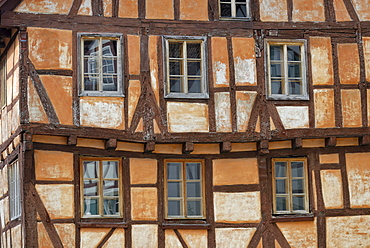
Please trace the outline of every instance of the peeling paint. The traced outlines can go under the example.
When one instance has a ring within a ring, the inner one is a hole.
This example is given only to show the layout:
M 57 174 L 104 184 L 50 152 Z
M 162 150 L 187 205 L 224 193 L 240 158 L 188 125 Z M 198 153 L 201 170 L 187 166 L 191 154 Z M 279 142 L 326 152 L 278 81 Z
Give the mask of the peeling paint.
M 310 37 L 310 51 L 311 55 L 312 77 L 312 81 L 314 85 L 334 85 L 333 68 L 332 60 L 331 37 Z
M 361 95 L 360 90 L 356 89 L 350 89 L 346 90 L 341 90 L 342 109 L 343 121 L 343 126 L 346 127 L 361 127 L 362 125 L 361 99 Z
M 237 124 L 238 132 L 245 132 L 247 129 L 252 109 L 256 98 L 257 92 L 249 91 L 237 91 L 236 93 L 236 97 L 237 117 Z
M 190 248 L 194 248 L 207 247 L 207 230 L 194 230 L 180 229 L 179 232 L 180 234 L 183 238 L 185 242 L 188 246 Z
M 366 80 L 369 81 L 370 81 L 370 37 L 363 37 L 363 42 L 364 58 L 365 64 Z
M 216 228 L 215 230 L 216 242 L 216 247 L 229 248 L 243 248 L 248 247 L 249 243 L 252 238 L 252 237 L 256 230 L 255 228 Z
M 315 89 L 314 92 L 315 115 L 315 126 L 318 128 L 324 128 L 335 127 L 334 101 L 334 90 L 332 89 Z
M 321 22 L 325 21 L 325 16 L 324 1 L 322 0 L 293 0 L 293 6 L 292 17 L 293 21 L 302 22 L 308 21 L 310 22 L 314 21 L 315 22 Z
M 68 14 L 73 2 L 73 0 L 23 0 L 19 6 L 16 9 L 17 12 L 40 13 L 47 14 Z
M 256 64 L 255 59 L 244 59 L 244 60 L 239 57 L 237 57 L 235 63 L 235 79 L 238 84 L 249 84 L 254 85 L 256 82 Z
M 343 208 L 343 196 L 341 171 L 339 170 L 321 170 L 320 172 L 322 183 L 322 187 L 323 197 L 326 210 L 327 209 L 334 209 Z
M 229 83 L 227 79 L 227 68 L 226 64 L 219 62 L 221 61 L 216 61 L 213 66 L 213 70 L 215 75 L 215 84 L 218 85 L 224 85 Z
M 174 231 L 175 230 L 167 229 L 165 231 L 165 247 L 176 248 L 183 248 L 183 247 L 177 236 Z
M 114 232 L 113 234 L 108 240 L 102 247 L 103 248 L 108 248 L 112 247 L 117 248 L 124 248 L 125 246 L 125 230 L 122 228 L 117 228 Z
M 92 9 L 91 0 L 83 0 L 78 12 L 79 15 L 90 15 L 91 17 L 92 13 Z
M 303 106 L 299 106 L 295 107 L 291 106 L 283 106 L 279 107 L 280 106 L 276 107 L 284 126 L 286 129 L 303 128 L 307 128 L 309 127 L 308 108 L 309 107 Z
M 172 102 L 168 102 L 167 104 L 168 124 L 170 132 L 209 132 L 208 115 L 208 107 L 206 104 L 196 103 L 188 103 Z
M 273 0 L 275 1 L 269 0 L 259 0 L 260 4 L 260 15 L 261 21 L 265 21 L 280 22 L 288 21 L 287 14 L 287 5 L 286 0 Z
M 310 248 L 314 248 L 318 247 L 317 244 L 317 238 L 316 221 L 306 221 L 304 222 L 281 222 L 277 224 L 281 231 L 292 248 L 303 248 L 301 247 Z
M 370 1 L 368 0 L 352 0 L 353 4 L 354 2 L 354 7 L 359 17 L 360 21 L 370 21 L 370 14 L 369 9 Z
M 158 226 L 156 225 L 132 225 L 132 248 L 157 248 L 158 246 Z
M 231 124 L 231 108 L 230 97 L 230 93 L 226 92 L 221 92 L 219 93 L 215 93 L 214 98 L 215 96 L 215 110 L 216 124 L 216 128 L 217 132 L 230 132 L 232 131 Z

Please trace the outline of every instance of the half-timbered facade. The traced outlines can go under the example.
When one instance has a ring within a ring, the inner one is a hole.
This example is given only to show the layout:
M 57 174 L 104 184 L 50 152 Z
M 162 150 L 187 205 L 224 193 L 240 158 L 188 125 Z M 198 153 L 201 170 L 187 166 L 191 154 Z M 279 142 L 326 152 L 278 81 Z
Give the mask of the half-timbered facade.
M 370 12 L 368 0 L 40 0 L 1 0 L 0 4 L 1 16 L 0 41 L 0 141 L 0 247 L 124 247 L 128 248 L 221 247 L 370 247 Z

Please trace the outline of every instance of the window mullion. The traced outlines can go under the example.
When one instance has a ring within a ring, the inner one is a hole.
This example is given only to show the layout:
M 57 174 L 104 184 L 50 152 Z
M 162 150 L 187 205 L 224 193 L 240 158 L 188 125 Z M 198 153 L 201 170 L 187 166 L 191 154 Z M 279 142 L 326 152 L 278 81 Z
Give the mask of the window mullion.
M 236 17 L 236 5 L 235 1 L 237 0 L 232 0 L 231 3 L 232 17 Z
M 188 78 L 187 61 L 187 43 L 185 40 L 183 43 L 183 58 L 184 64 L 183 62 L 184 73 L 184 77 L 183 84 L 184 90 L 183 88 L 184 93 L 188 93 Z
M 99 162 L 99 186 L 98 184 L 99 190 L 98 188 L 99 196 L 99 210 L 100 216 L 103 216 L 104 214 L 103 194 L 103 175 L 102 162 L 101 160 L 97 161 Z
M 187 211 L 187 207 L 186 209 L 187 204 L 186 189 L 186 163 L 184 162 L 183 161 L 182 166 L 183 171 L 182 176 L 183 194 L 183 202 L 182 200 L 183 204 L 183 216 L 186 217 L 188 216 Z
M 103 63 L 102 59 L 103 61 L 102 48 L 103 50 L 102 45 L 102 37 L 100 37 L 99 40 L 99 49 L 98 54 L 99 56 L 98 61 L 99 65 L 98 63 L 99 73 L 99 81 L 98 83 L 99 87 L 99 91 L 103 91 Z
M 288 95 L 289 91 L 288 93 L 288 59 L 287 50 L 287 46 L 288 45 L 284 44 L 283 49 L 283 53 L 284 59 L 283 64 L 284 62 L 284 91 L 283 91 L 285 95 Z

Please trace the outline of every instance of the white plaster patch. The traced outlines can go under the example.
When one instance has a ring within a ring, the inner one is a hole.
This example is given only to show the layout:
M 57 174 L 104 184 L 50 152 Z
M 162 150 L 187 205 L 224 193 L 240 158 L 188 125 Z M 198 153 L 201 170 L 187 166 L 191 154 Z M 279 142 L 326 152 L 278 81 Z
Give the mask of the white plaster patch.
M 230 98 L 230 94 L 227 92 L 221 92 L 219 93 L 215 93 L 214 98 L 215 96 L 215 108 L 216 124 L 216 128 L 217 132 L 230 132 L 232 131 L 231 124 L 231 113 Z
M 71 57 L 69 53 L 69 44 L 65 42 L 59 42 L 59 64 L 60 68 L 68 69 L 72 67 L 71 64 Z
M 64 0 L 54 1 L 56 0 L 24 0 L 19 6 L 16 10 L 18 12 L 41 13 L 52 14 L 67 14 L 71 6 L 71 0 L 66 1 Z
M 287 16 L 286 1 L 284 0 L 260 0 L 260 6 L 261 20 L 264 21 L 288 21 Z
M 189 103 L 171 102 L 167 102 L 167 109 L 169 128 L 170 132 L 209 132 L 208 119 L 208 107 L 206 104 L 196 103 Z
M 154 248 L 158 247 L 158 240 L 157 242 L 158 236 L 158 226 L 156 225 L 132 225 L 132 248 Z
M 33 83 L 30 82 L 29 84 L 28 99 L 28 104 L 29 118 L 30 122 L 40 122 L 46 119 L 48 119 L 47 118 L 42 105 L 39 97 L 34 88 Z M 5 127 L 2 127 L 2 131 L 6 130 Z M 4 123 L 4 121 L 1 122 Z
M 303 128 L 308 128 L 309 126 L 308 107 L 304 106 L 278 106 L 277 109 L 284 126 L 286 129 Z
M 252 85 L 256 84 L 256 64 L 255 59 L 244 59 L 244 60 L 239 57 L 235 57 L 235 76 L 236 84 L 243 84 L 241 85 L 248 84 L 252 84 Z
M 91 0 L 83 0 L 83 1 L 78 12 L 79 15 L 92 15 L 92 9 Z
M 247 129 L 250 117 L 251 112 L 256 98 L 257 92 L 249 91 L 245 91 L 241 92 L 236 92 L 236 96 L 237 102 L 236 100 L 237 110 L 237 124 L 238 130 L 239 132 L 243 132 Z
M 227 74 L 227 68 L 226 64 L 219 62 L 221 61 L 216 61 L 214 64 L 213 69 L 215 76 L 215 85 L 228 85 Z
M 124 105 L 123 101 L 99 101 L 101 102 L 95 101 L 90 101 L 83 99 L 80 100 L 80 105 L 81 125 L 86 126 L 91 126 L 105 128 L 118 128 L 122 125 L 123 121 L 123 113 Z
M 341 175 L 340 170 L 321 170 L 320 173 L 321 174 L 322 186 L 323 195 L 325 207 L 331 209 L 339 208 L 343 208 L 343 200 Z
M 81 247 L 96 247 L 99 243 L 109 231 L 111 229 L 105 228 L 93 228 L 95 229 L 89 228 L 81 228 Z
M 370 215 L 365 215 L 363 216 L 334 217 L 326 218 L 326 223 L 327 247 L 359 248 L 364 247 L 369 247 L 370 243 L 370 230 L 369 226 L 370 220 Z
M 252 237 L 256 230 L 255 228 L 216 228 L 215 230 L 216 242 L 216 247 L 229 248 L 243 248 L 248 247 L 248 245 Z
M 277 225 L 285 237 L 289 244 L 293 248 L 317 248 L 317 234 L 316 221 L 302 221 L 300 222 L 278 222 Z
M 184 230 L 179 230 L 179 232 L 188 246 L 190 248 L 207 247 L 207 231 L 205 230 L 190 230 L 182 229 Z
M 370 19 L 370 14 L 369 7 L 370 3 L 369 0 L 352 0 L 353 4 L 354 2 L 354 7 L 359 17 L 360 21 L 369 21 Z
M 328 84 L 333 84 L 332 69 L 331 58 L 330 60 L 331 53 L 327 48 L 322 46 L 323 47 L 311 47 L 311 54 L 312 76 L 313 84 L 315 85 Z
M 113 234 L 103 246 L 103 248 L 110 248 L 108 247 L 120 248 L 118 247 L 124 248 L 125 246 L 125 232 L 123 228 L 117 228 L 114 232 Z
M 165 247 L 176 248 L 183 248 L 182 244 L 181 243 L 177 237 L 173 230 L 169 229 L 167 230 L 165 230 Z
M 214 195 L 214 202 L 215 220 L 218 222 L 225 222 L 229 223 L 242 222 L 256 222 L 260 221 L 261 217 L 260 204 L 260 192 L 235 193 L 231 193 L 217 192 Z
M 350 199 L 351 207 L 370 207 L 370 168 L 366 171 L 353 168 L 349 168 L 347 172 L 348 174 L 349 191 L 350 195 Z

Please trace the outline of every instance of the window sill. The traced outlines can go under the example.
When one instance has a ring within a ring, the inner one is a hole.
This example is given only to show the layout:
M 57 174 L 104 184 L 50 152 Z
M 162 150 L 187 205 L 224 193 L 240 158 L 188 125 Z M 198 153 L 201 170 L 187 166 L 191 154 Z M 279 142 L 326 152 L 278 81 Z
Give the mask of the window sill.
M 269 95 L 271 96 L 267 96 L 267 100 L 287 100 L 292 101 L 296 100 L 303 101 L 309 100 L 309 97 L 304 95 L 295 95 L 297 96 L 291 95 Z
M 252 21 L 252 18 L 250 17 L 219 17 L 219 20 L 222 21 Z
M 167 221 L 162 223 L 161 228 L 164 229 L 210 229 L 210 224 L 206 223 L 206 221 L 198 220 L 180 220 L 176 221 Z
M 78 222 L 78 227 L 84 228 L 114 228 L 112 227 L 121 228 L 127 228 L 128 226 L 126 222 Z
M 281 222 L 290 222 L 307 221 L 313 221 L 314 219 L 314 215 L 312 214 L 280 214 L 282 215 L 277 215 L 273 216 L 271 221 L 272 223 Z
M 124 97 L 124 94 L 117 92 L 113 93 L 109 92 L 86 92 L 79 94 L 79 97 Z
M 183 99 L 209 99 L 209 97 L 208 93 L 170 93 L 166 95 L 165 98 L 170 99 L 176 98 Z

